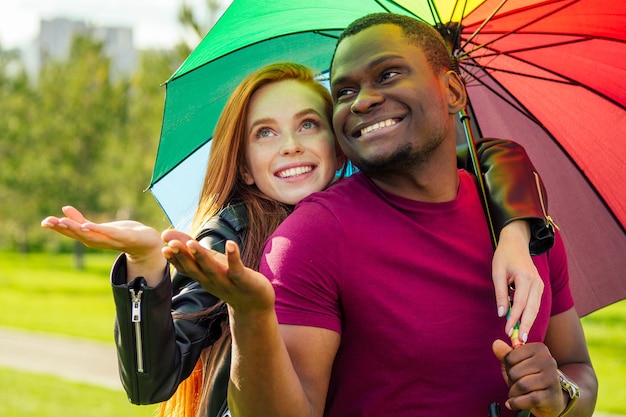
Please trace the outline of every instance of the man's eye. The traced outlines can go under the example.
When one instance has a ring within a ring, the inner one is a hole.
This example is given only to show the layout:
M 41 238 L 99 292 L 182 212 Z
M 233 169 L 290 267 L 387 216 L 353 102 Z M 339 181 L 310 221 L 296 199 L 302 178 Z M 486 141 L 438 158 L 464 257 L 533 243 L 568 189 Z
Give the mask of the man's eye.
M 354 93 L 354 90 L 352 89 L 345 88 L 337 91 L 337 92 L 335 95 L 337 100 L 339 100 L 348 96 L 349 96 Z
M 399 74 L 398 73 L 397 71 L 386 71 L 381 75 L 382 80 L 387 80 L 392 78 Z

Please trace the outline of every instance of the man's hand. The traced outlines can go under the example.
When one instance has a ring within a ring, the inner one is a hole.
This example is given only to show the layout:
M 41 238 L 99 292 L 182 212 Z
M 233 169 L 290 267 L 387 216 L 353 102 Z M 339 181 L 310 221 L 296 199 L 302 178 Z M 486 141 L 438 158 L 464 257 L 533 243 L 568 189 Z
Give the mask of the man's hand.
M 566 408 L 565 398 L 558 379 L 556 360 L 552 357 L 547 347 L 542 343 L 530 343 L 513 349 L 505 342 L 501 340 L 496 340 L 492 347 L 495 355 L 501 363 L 503 376 L 510 389 L 509 398 L 505 404 L 509 410 L 530 410 L 535 417 L 557 417 Z

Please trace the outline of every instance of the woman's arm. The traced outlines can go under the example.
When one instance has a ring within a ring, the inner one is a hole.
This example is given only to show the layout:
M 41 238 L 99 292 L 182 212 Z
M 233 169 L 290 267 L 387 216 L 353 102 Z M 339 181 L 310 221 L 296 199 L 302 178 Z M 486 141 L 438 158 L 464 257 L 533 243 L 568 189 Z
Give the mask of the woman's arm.
M 497 311 L 500 316 L 510 313 L 504 328 L 508 335 L 519 321 L 519 337 L 525 341 L 538 312 L 543 290 L 543 283 L 530 256 L 544 252 L 554 244 L 554 231 L 552 222 L 547 213 L 547 197 L 540 178 L 523 148 L 513 141 L 497 139 L 481 139 L 475 144 L 485 187 L 487 205 L 493 229 L 498 242 L 493 261 L 492 276 L 494 284 Z M 467 146 L 457 147 L 457 162 L 460 167 L 472 172 L 474 169 Z M 509 312 L 509 285 L 515 285 L 513 305 Z
M 552 220 L 547 214 L 548 206 L 547 196 L 540 177 L 522 146 L 513 141 L 500 139 L 485 138 L 476 142 L 476 149 L 487 193 L 487 202 L 496 235 L 498 238 L 503 228 L 515 220 L 524 220 L 528 222 L 530 227 L 530 239 L 529 246 L 531 254 L 536 255 L 540 254 L 551 248 L 554 243 L 554 232 Z M 458 166 L 472 172 L 474 171 L 467 145 L 457 146 L 457 160 Z

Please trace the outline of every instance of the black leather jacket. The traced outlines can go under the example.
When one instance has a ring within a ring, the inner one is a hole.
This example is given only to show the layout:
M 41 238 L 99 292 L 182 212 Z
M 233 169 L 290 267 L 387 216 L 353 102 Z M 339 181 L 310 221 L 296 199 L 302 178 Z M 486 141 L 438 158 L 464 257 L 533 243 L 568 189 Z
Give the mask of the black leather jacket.
M 181 274 L 176 273 L 170 281 L 169 267 L 162 281 L 155 287 L 148 287 L 142 277 L 135 278 L 130 284 L 126 285 L 126 258 L 122 254 L 115 263 L 111 275 L 116 312 L 115 334 L 121 379 L 130 401 L 136 404 L 150 404 L 167 400 L 173 395 L 179 383 L 189 376 L 200 356 L 201 351 L 217 340 L 221 334 L 221 320 L 227 320 L 225 308 L 216 320 L 204 320 L 172 319 L 172 313 L 192 313 L 201 311 L 216 304 L 217 298 L 206 292 L 196 282 Z M 496 234 L 509 222 L 519 219 L 530 220 L 532 233 L 530 253 L 539 254 L 552 247 L 554 233 L 545 206 L 547 201 L 542 184 L 524 150 L 513 142 L 489 139 L 478 142 L 477 149 L 487 188 L 491 192 L 488 201 Z M 239 203 L 227 207 L 209 221 L 197 239 L 205 246 L 223 252 L 225 241 L 229 239 L 240 243 L 240 236 L 248 226 L 246 208 Z M 207 412 L 210 417 L 221 416 L 225 406 L 230 357 L 228 352 L 214 383 L 219 389 L 212 393 Z M 467 151 L 461 148 L 458 152 L 458 165 L 472 171 Z

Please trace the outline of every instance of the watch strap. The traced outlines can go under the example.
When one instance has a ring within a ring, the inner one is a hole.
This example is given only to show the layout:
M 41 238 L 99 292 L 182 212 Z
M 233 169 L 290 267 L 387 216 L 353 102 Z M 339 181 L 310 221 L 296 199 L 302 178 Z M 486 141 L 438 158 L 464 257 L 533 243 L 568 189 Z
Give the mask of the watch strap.
M 564 374 L 561 370 L 557 369 L 558 378 L 562 389 L 568 396 L 568 402 L 565 408 L 559 417 L 563 417 L 567 415 L 574 405 L 580 396 L 580 391 L 579 387 Z

